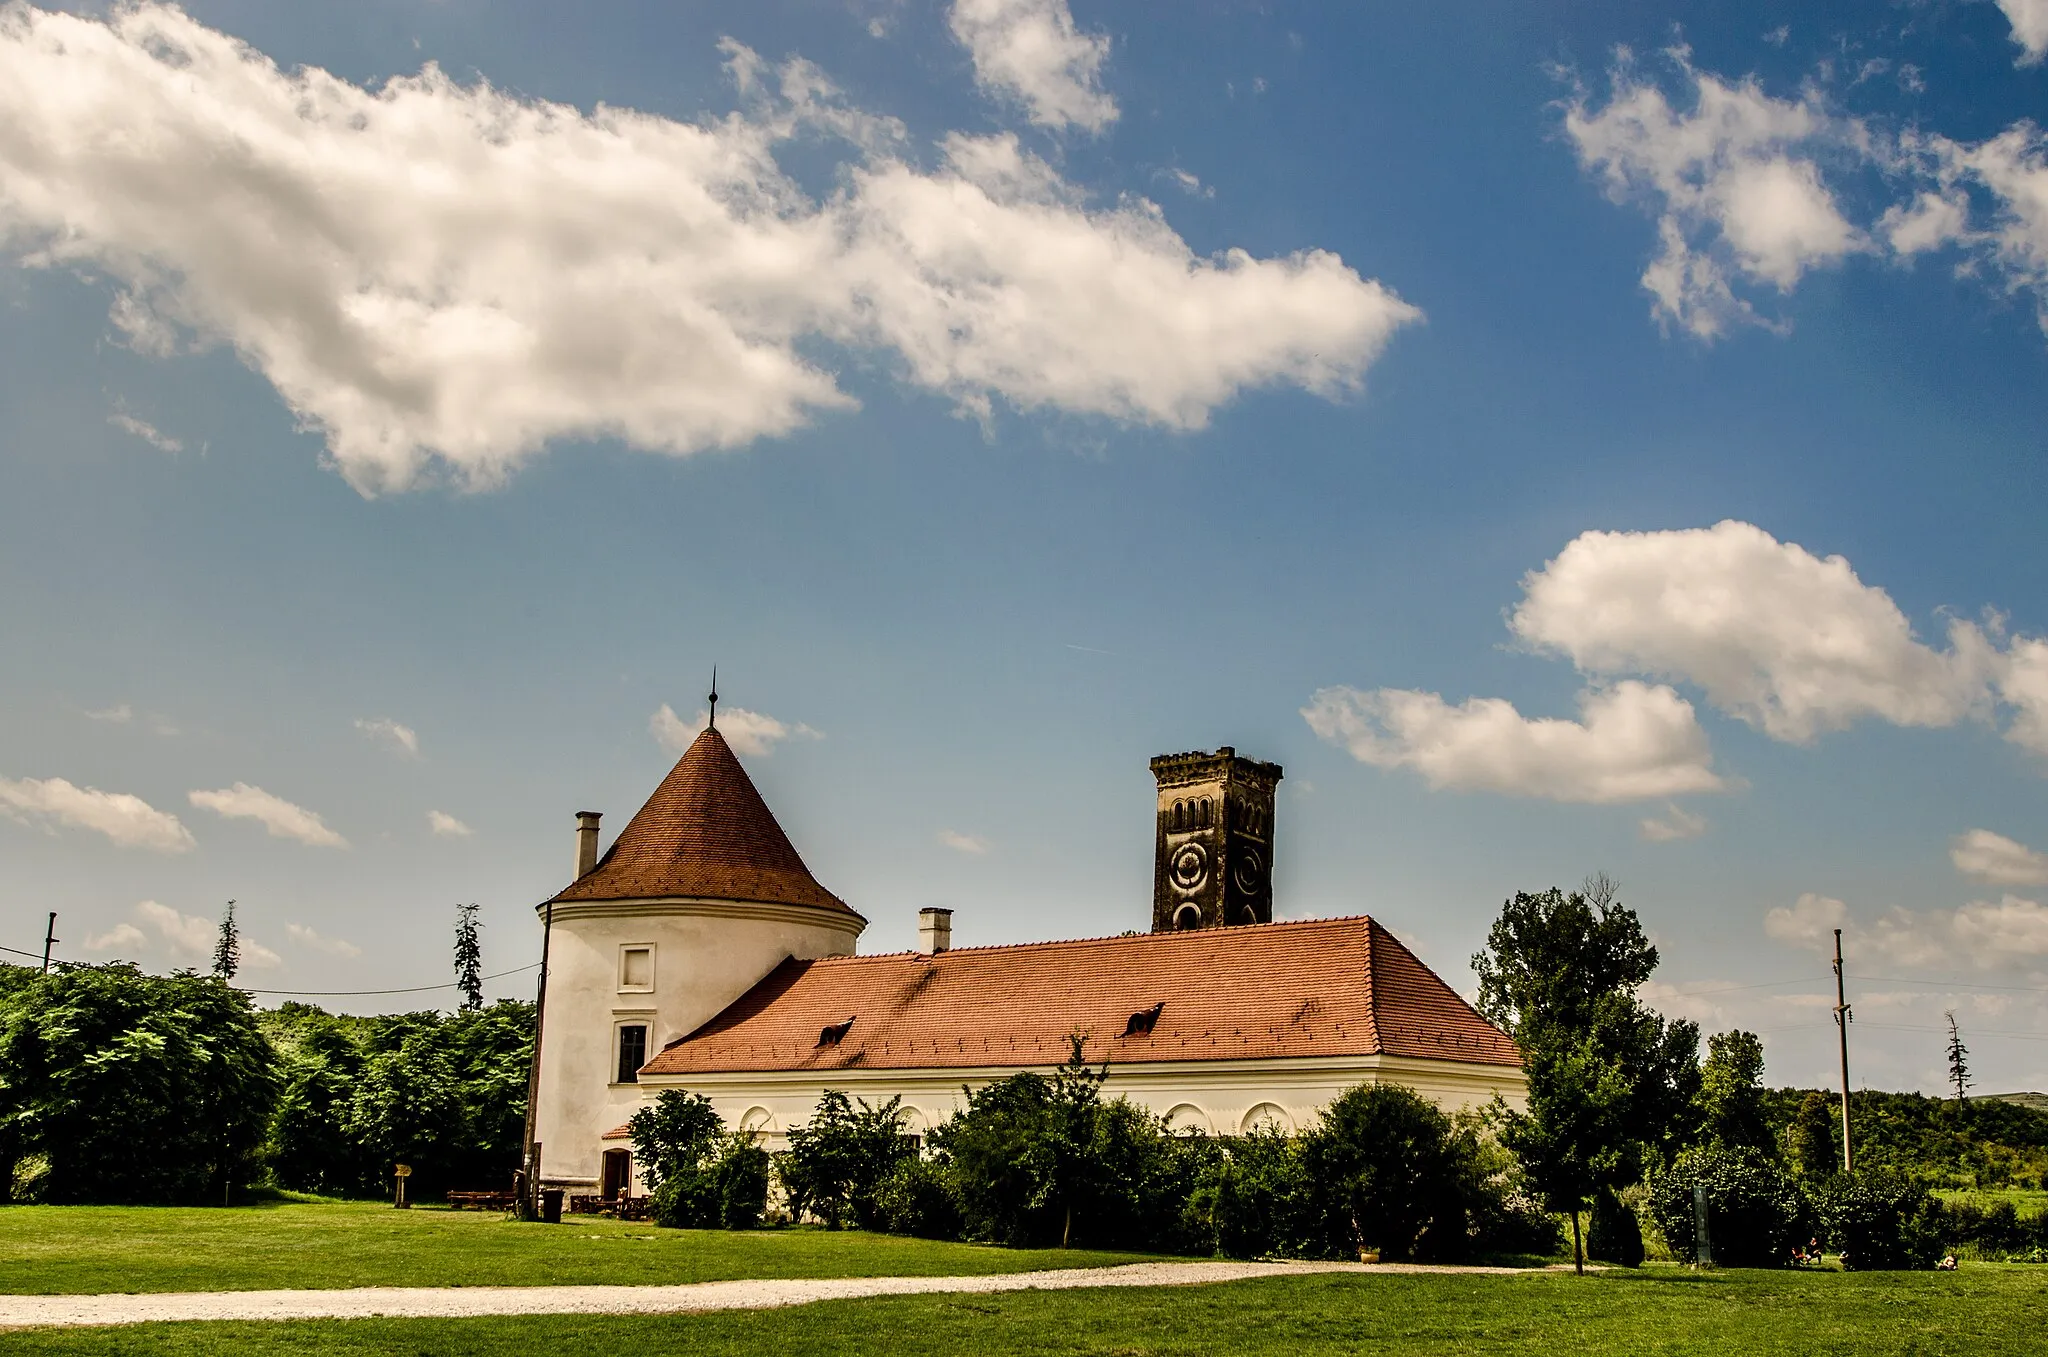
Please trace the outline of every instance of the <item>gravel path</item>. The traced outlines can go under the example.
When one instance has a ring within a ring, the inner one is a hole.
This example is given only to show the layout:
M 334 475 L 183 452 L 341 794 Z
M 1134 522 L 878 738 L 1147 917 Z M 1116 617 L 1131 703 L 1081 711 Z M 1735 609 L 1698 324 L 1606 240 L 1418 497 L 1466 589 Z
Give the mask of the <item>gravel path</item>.
M 1161 1263 L 974 1276 L 896 1277 L 784 1280 L 740 1280 L 664 1286 L 568 1286 L 444 1288 L 376 1288 L 139 1294 L 0 1296 L 0 1327 L 118 1325 L 161 1321 L 459 1317 L 556 1314 L 646 1314 L 768 1308 L 866 1296 L 1183 1285 L 1327 1272 L 1374 1273 L 1419 1272 L 1512 1273 L 1513 1268 L 1444 1268 L 1410 1265 L 1340 1263 L 1263 1263 L 1208 1261 Z

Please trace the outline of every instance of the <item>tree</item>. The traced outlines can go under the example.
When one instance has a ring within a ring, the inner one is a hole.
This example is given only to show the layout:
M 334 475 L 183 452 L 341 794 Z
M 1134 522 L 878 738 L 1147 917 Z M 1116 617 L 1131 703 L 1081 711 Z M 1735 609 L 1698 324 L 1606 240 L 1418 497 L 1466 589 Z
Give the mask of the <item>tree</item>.
M 1388 1261 L 1403 1261 L 1421 1255 L 1438 1261 L 1462 1256 L 1467 1240 L 1467 1185 L 1472 1172 L 1448 1117 L 1432 1103 L 1406 1087 L 1376 1083 L 1349 1089 L 1326 1109 L 1319 1125 L 1303 1140 L 1302 1155 L 1307 1174 L 1333 1214 L 1332 1224 L 1347 1237 L 1350 1250 L 1375 1249 Z
M 1750 1148 L 1768 1154 L 1777 1152 L 1766 1114 L 1761 1079 L 1765 1060 L 1761 1040 L 1752 1033 L 1738 1030 L 1714 1035 L 1709 1042 L 1709 1055 L 1703 1067 L 1698 1102 L 1704 1143 L 1721 1148 Z
M 1634 913 L 1620 903 L 1612 881 L 1603 875 L 1590 878 L 1582 892 L 1518 893 L 1506 903 L 1473 967 L 1479 979 L 1479 1010 L 1511 1034 L 1522 1051 L 1529 1080 L 1528 1108 L 1520 1113 L 1499 1107 L 1503 1142 L 1521 1158 L 1532 1187 L 1550 1209 L 1572 1215 L 1575 1260 L 1583 1267 L 1579 1216 L 1600 1189 L 1616 1190 L 1638 1179 L 1649 1162 L 1668 1162 L 1689 1137 L 1700 1080 L 1697 1026 L 1687 1021 L 1670 1022 L 1640 1005 L 1634 994 L 1655 970 L 1659 958 Z
M 793 1215 L 814 1214 L 833 1230 L 852 1222 L 871 1229 L 878 1223 L 877 1192 L 899 1161 L 917 1152 L 900 1128 L 900 1095 L 875 1108 L 840 1091 L 827 1089 L 808 1124 L 789 1131 L 789 1149 L 778 1157 L 777 1166 Z
M 1961 1038 L 1953 1010 L 1944 1014 L 1949 1028 L 1949 1038 L 1946 1050 L 1949 1082 L 1954 1087 L 1956 1099 L 1959 1104 L 1965 1101 L 1967 1088 L 1971 1082 L 1967 1059 L 1967 1050 Z
M 479 1010 L 483 1004 L 480 937 L 481 925 L 477 918 L 477 905 L 473 902 L 457 905 L 454 953 L 458 987 L 463 995 L 464 1010 Z
M 1808 1091 L 1801 1100 L 1787 1128 L 1787 1153 L 1795 1172 L 1809 1183 L 1823 1182 L 1839 1170 L 1840 1158 L 1836 1137 L 1838 1121 L 1832 1100 L 1820 1091 Z
M 224 981 L 231 981 L 239 969 L 240 957 L 239 932 L 235 915 L 236 900 L 229 898 L 220 922 L 218 936 L 212 962 L 212 974 Z
M 213 1202 L 252 1179 L 276 1085 L 271 1046 L 263 1039 L 248 995 L 211 978 L 183 972 L 166 977 L 147 976 L 129 963 L 66 967 L 47 975 L 32 975 L 0 1000 L 0 1141 L 19 1154 L 43 1154 L 49 1165 L 47 1196 L 53 1202 L 162 1204 Z
M 721 1119 L 705 1096 L 669 1088 L 635 1112 L 628 1122 L 629 1135 L 653 1199 L 653 1216 L 658 1225 L 686 1228 L 750 1228 L 761 1220 L 769 1180 L 770 1158 L 746 1133 L 726 1133 Z

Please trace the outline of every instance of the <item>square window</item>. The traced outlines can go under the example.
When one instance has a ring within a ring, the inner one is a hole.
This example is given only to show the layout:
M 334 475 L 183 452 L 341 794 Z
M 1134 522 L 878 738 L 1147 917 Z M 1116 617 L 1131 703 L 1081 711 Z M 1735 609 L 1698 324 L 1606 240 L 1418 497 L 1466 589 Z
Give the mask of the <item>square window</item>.
M 618 1057 L 616 1083 L 636 1083 L 638 1070 L 647 1061 L 647 1035 L 648 1029 L 644 1024 L 620 1025 L 618 1029 Z
M 621 949 L 619 990 L 646 992 L 654 988 L 653 948 L 649 946 L 629 946 Z

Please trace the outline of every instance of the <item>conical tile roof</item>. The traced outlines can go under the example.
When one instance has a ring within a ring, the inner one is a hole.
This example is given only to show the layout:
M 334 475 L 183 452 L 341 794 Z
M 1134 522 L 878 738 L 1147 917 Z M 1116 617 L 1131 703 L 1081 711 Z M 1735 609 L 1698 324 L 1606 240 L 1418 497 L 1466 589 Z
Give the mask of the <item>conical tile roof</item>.
M 804 905 L 852 911 L 814 879 L 724 739 L 713 727 L 700 734 L 591 872 L 561 891 L 552 902 L 682 897 Z

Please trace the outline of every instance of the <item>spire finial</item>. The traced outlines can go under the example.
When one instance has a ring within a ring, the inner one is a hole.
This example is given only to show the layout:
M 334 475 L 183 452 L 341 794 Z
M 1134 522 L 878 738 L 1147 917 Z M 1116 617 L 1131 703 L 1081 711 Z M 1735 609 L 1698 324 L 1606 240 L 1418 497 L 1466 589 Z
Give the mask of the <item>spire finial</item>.
M 716 707 L 719 697 L 716 678 L 717 668 L 714 663 L 711 686 L 711 690 L 708 696 L 709 708 L 708 729 L 715 730 Z

